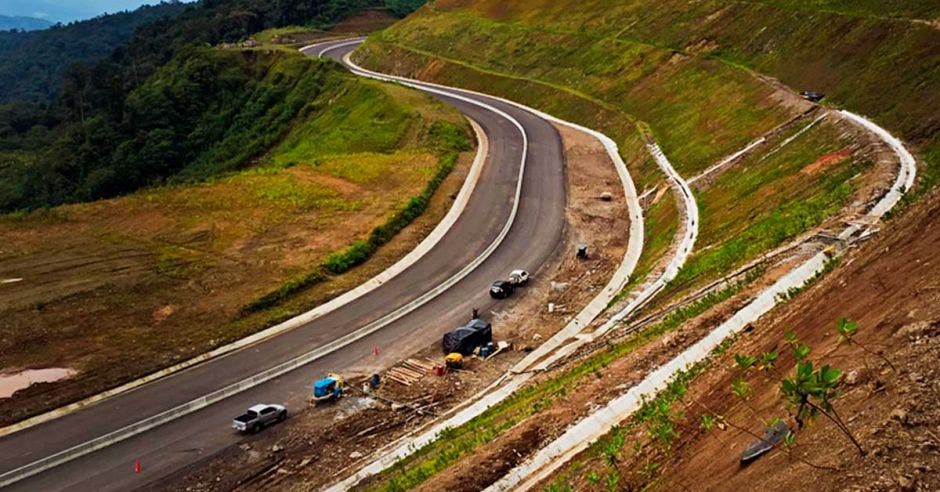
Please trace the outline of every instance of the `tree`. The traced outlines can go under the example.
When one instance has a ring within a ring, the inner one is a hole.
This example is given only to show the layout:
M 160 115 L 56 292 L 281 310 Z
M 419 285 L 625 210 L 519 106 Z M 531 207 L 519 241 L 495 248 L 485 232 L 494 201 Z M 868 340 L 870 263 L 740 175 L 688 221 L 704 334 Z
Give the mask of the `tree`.
M 427 0 L 386 0 L 385 4 L 393 14 L 401 18 L 405 17 L 425 4 Z

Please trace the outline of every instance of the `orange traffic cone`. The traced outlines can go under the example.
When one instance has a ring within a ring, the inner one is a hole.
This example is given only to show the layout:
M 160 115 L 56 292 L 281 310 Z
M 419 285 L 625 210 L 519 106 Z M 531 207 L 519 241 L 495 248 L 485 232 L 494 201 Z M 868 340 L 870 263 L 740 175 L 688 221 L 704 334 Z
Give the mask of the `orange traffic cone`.
M 135 473 L 141 473 L 142 469 L 141 463 L 139 459 L 138 458 L 135 462 Z

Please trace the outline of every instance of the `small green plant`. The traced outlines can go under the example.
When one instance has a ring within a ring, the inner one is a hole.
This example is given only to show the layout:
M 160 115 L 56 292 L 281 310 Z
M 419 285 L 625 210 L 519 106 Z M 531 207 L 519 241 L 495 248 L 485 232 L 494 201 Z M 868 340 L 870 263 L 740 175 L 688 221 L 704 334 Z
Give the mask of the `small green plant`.
M 649 476 L 653 475 L 660 467 L 661 465 L 657 463 L 653 462 L 648 462 L 641 468 L 640 472 L 642 475 Z
M 736 354 L 734 357 L 737 365 L 741 370 L 746 370 L 754 366 L 757 361 L 757 358 L 739 354 Z
M 837 327 L 837 331 L 839 335 L 839 342 L 850 345 L 856 346 L 868 354 L 876 356 L 888 364 L 892 371 L 897 372 L 896 368 L 891 361 L 881 354 L 872 350 L 865 345 L 855 339 L 854 337 L 858 330 L 858 323 L 844 317 L 839 319 Z
M 780 379 L 779 387 L 781 394 L 791 408 L 795 408 L 794 419 L 799 430 L 808 422 L 815 420 L 820 414 L 832 421 L 840 431 L 848 437 L 860 454 L 864 454 L 864 450 L 833 406 L 833 402 L 838 396 L 837 388 L 840 383 L 841 371 L 827 364 L 817 368 L 808 358 L 811 351 L 807 344 L 799 340 L 795 332 L 789 330 L 784 336 L 786 342 L 790 347 L 796 363 L 792 376 L 782 377 L 777 373 L 775 365 L 779 355 L 775 350 L 763 353 L 756 357 L 739 354 L 734 355 L 735 363 L 741 373 L 731 382 L 731 390 L 756 417 L 758 413 L 746 403 L 752 390 L 745 378 L 750 371 L 763 372 Z M 850 341 L 857 328 L 843 319 L 839 325 L 839 335 Z M 701 424 L 703 429 L 709 430 L 715 423 L 712 415 L 703 415 Z M 764 423 L 766 428 L 773 429 L 782 419 L 776 418 Z M 785 444 L 792 445 L 795 441 L 795 435 L 791 433 L 785 438 Z
M 736 396 L 742 399 L 746 399 L 747 396 L 750 392 L 750 388 L 747 382 L 741 377 L 734 379 L 731 385 L 732 393 Z
M 785 340 L 792 347 L 794 357 L 797 361 L 801 361 L 807 358 L 810 352 L 810 349 L 807 344 L 800 342 L 797 338 L 795 332 L 791 331 L 785 332 Z
M 598 475 L 596 471 L 592 471 L 587 475 L 586 479 L 590 482 L 594 484 L 597 484 L 600 480 L 600 476 Z
M 820 413 L 833 422 L 849 439 L 858 450 L 860 454 L 864 455 L 865 451 L 838 414 L 832 404 L 832 400 L 839 396 L 836 391 L 842 371 L 825 364 L 815 371 L 812 362 L 802 361 L 797 364 L 794 376 L 790 378 L 784 378 L 781 382 L 780 389 L 782 394 L 790 404 L 796 407 L 795 420 L 801 429 L 804 425 L 806 420 L 814 420 Z
M 778 357 L 778 353 L 775 351 L 768 352 L 762 353 L 759 359 L 759 363 L 758 369 L 764 371 L 771 371 L 775 368 L 775 363 Z

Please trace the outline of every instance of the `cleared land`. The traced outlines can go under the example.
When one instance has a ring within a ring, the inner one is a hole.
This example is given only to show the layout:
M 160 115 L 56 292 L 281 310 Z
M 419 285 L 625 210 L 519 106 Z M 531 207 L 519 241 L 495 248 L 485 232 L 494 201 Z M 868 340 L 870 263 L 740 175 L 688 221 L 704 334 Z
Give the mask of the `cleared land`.
M 469 126 L 454 109 L 402 88 L 363 81 L 344 75 L 333 89 L 308 104 L 304 114 L 274 148 L 243 170 L 200 184 L 147 189 L 121 198 L 0 217 L 0 278 L 23 278 L 20 282 L 0 285 L 0 367 L 7 373 L 29 368 L 56 366 L 75 368 L 79 373 L 68 381 L 33 386 L 0 401 L 0 422 L 7 423 L 164 367 L 244 336 L 328 300 L 385 268 L 419 242 L 449 207 L 471 158 Z M 406 226 L 416 198 L 427 194 L 428 211 L 375 251 L 370 260 L 342 275 L 337 263 L 354 266 L 367 258 L 351 256 L 346 247 L 369 239 L 377 226 Z

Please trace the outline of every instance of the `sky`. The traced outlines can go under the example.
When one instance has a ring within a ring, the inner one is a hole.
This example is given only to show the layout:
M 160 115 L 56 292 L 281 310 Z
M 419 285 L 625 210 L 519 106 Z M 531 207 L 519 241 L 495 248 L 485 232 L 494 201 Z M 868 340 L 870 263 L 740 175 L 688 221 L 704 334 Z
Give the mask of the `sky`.
M 72 21 L 90 18 L 105 13 L 112 13 L 124 10 L 132 10 L 142 5 L 159 3 L 160 0 L 0 0 L 0 15 L 36 17 L 53 22 L 67 23 Z

